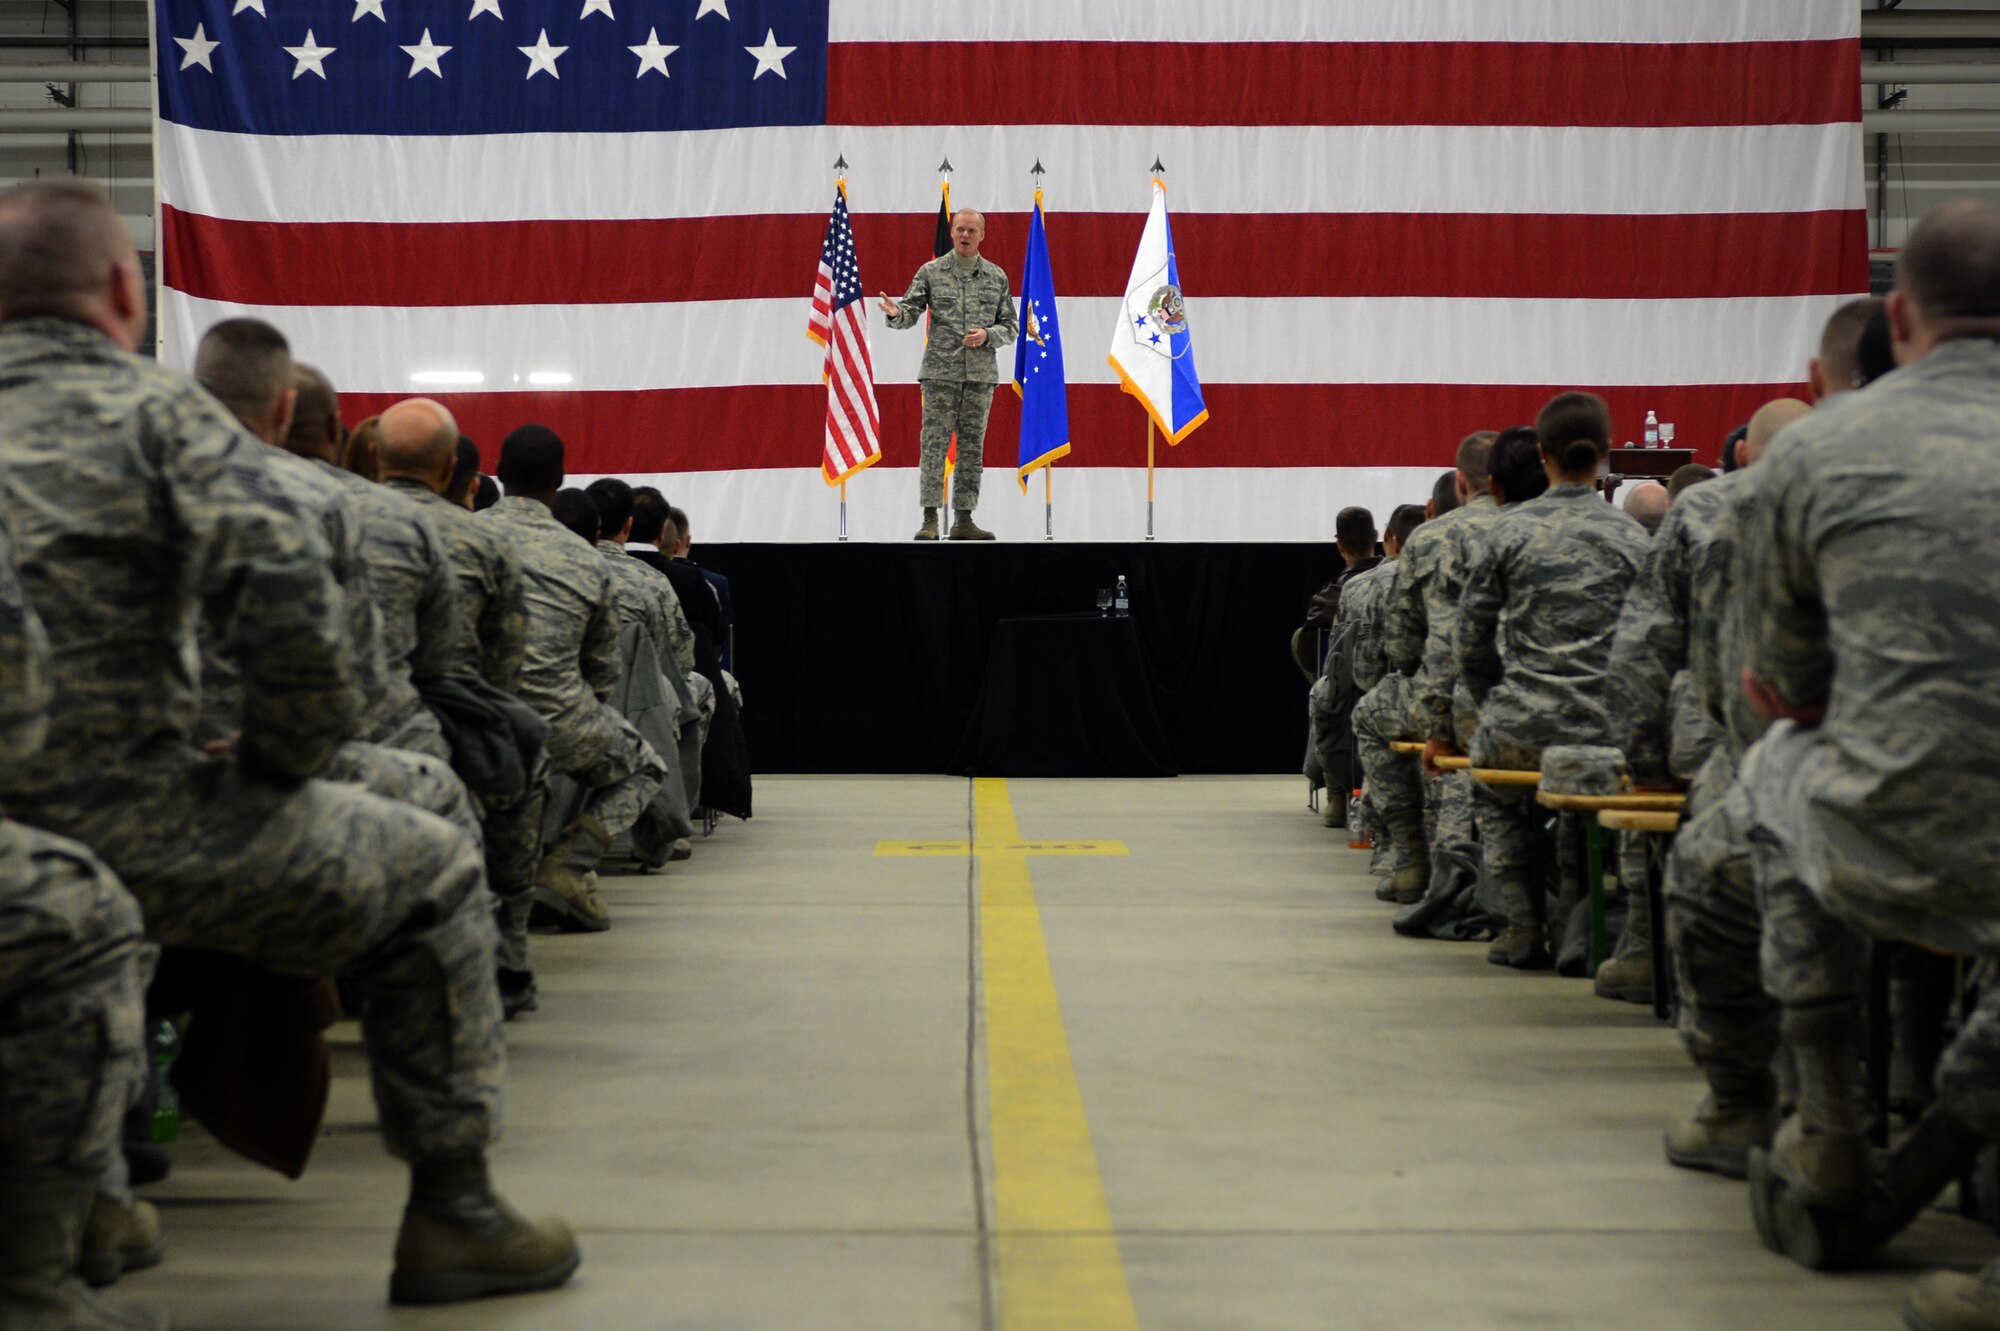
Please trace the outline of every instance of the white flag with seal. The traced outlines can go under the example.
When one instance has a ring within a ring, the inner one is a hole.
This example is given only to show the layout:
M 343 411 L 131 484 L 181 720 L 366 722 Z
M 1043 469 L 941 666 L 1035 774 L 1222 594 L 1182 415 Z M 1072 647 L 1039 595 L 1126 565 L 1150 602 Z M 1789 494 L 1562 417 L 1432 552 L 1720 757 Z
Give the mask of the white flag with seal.
M 1208 419 L 1195 363 L 1191 335 L 1168 220 L 1165 183 L 1155 177 L 1152 203 L 1125 293 L 1119 326 L 1114 332 L 1109 360 L 1126 392 L 1136 396 L 1170 444 L 1177 444 Z

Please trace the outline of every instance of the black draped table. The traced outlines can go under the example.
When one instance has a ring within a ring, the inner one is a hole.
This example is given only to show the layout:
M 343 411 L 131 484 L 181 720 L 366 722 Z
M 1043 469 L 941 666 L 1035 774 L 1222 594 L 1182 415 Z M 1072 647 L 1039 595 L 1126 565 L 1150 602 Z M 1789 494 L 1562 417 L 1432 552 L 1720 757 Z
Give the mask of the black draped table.
M 1179 771 L 1155 706 L 1152 684 L 1133 619 L 1095 614 L 1066 614 L 1004 618 L 996 622 L 981 688 L 950 770 L 980 776 L 1168 777 Z

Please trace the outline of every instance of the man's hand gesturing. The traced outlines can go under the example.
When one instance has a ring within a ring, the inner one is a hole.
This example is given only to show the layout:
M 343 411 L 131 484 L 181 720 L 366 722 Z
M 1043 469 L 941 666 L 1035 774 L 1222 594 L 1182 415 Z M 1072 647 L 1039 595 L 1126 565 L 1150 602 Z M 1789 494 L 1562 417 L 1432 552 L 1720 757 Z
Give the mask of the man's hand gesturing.
M 880 306 L 883 312 L 890 318 L 897 318 L 900 313 L 900 307 L 898 303 L 890 298 L 886 292 L 880 292 Z
M 962 345 L 969 348 L 978 348 L 984 346 L 987 340 L 987 331 L 983 328 L 975 328 L 962 338 Z

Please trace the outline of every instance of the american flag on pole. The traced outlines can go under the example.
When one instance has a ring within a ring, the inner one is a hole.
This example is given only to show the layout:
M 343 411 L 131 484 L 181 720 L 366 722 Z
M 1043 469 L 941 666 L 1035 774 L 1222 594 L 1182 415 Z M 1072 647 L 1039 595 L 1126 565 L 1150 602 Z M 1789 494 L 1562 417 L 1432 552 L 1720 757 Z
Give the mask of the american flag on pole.
M 838 187 L 821 252 L 807 334 L 825 350 L 822 376 L 826 385 L 826 408 L 822 473 L 830 486 L 881 460 L 878 410 L 867 327 L 867 312 L 843 181 Z
M 1064 204 L 1060 302 L 1073 327 L 1108 328 L 1123 299 L 1153 160 L 1165 164 L 1186 289 L 1199 295 L 1202 387 L 1213 421 L 1163 465 L 1198 473 L 1161 488 L 1164 538 L 1322 540 L 1340 506 L 1420 500 L 1463 433 L 1527 420 L 1554 390 L 1590 388 L 1610 402 L 1623 442 L 1652 408 L 1705 456 L 1764 399 L 1798 390 L 1825 315 L 1868 285 L 1860 126 L 1860 7 L 1851 0 L 1398 0 L 1145 0 L 157 0 L 162 353 L 183 366 L 208 323 L 239 312 L 271 319 L 340 387 L 350 420 L 411 392 L 441 397 L 482 441 L 534 419 L 564 434 L 575 473 L 651 477 L 702 518 L 707 540 L 822 537 L 823 353 L 798 336 L 803 261 L 826 230 L 825 170 L 840 155 L 866 183 L 867 210 L 852 218 L 866 290 L 899 293 L 926 259 L 942 158 L 954 163 L 953 202 L 987 212 L 986 255 L 1020 279 L 1030 168 L 1039 156 Z M 1069 345 L 1068 536 L 1131 539 L 1142 508 L 1145 430 L 1093 337 Z M 874 337 L 883 460 L 850 504 L 856 536 L 904 539 L 916 503 L 919 334 Z M 1007 498 L 980 511 L 1003 537 L 1039 536 L 1039 504 Z M 1000 394 L 987 433 L 994 455 L 1011 465 L 1020 405 Z

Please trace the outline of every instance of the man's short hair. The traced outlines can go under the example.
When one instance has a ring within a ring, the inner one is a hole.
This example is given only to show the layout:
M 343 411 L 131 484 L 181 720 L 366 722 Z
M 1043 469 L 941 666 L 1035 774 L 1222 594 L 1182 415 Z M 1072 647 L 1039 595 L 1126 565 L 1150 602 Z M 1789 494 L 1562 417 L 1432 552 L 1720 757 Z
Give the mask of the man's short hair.
M 391 405 L 382 415 L 377 441 L 378 468 L 384 476 L 433 478 L 449 464 L 456 469 L 458 435 L 455 419 L 442 404 L 430 399 L 408 399 Z
M 660 544 L 662 529 L 668 520 L 669 505 L 661 491 L 650 485 L 634 488 L 633 495 L 631 540 L 636 543 Z
M 294 383 L 294 365 L 287 340 L 276 327 L 260 319 L 241 317 L 220 321 L 205 332 L 195 357 L 195 376 L 210 393 L 241 418 L 262 418 Z
M 1454 464 L 1457 472 L 1464 476 L 1468 487 L 1475 494 L 1484 492 L 1490 472 L 1489 465 L 1490 452 L 1498 437 L 1498 431 L 1481 431 L 1469 435 L 1459 443 Z
M 968 207 L 962 207 L 954 210 L 950 220 L 954 224 L 959 216 L 968 214 L 978 217 L 983 231 L 987 224 L 983 213 L 977 209 Z
M 668 508 L 668 520 L 674 527 L 677 541 L 688 538 L 691 530 L 686 511 L 678 506 Z
M 294 361 L 292 386 L 296 394 L 293 417 L 286 442 L 301 448 L 331 445 L 335 450 L 343 441 L 345 432 L 340 419 L 338 394 L 323 372 L 311 365 Z
M 1407 504 L 1398 505 L 1392 513 L 1386 528 L 1385 537 L 1393 538 L 1400 544 L 1407 543 L 1410 536 L 1426 519 L 1423 505 Z
M 1563 472 L 1573 474 L 1594 467 L 1608 451 L 1613 426 L 1608 407 L 1601 397 L 1586 392 L 1572 391 L 1559 394 L 1550 400 L 1539 413 L 1534 428 L 1543 449 Z
M 1893 336 L 1885 306 L 1875 312 L 1864 327 L 1857 341 L 1855 381 L 1857 387 L 1864 388 L 1896 369 Z
M 566 488 L 558 491 L 551 504 L 551 511 L 558 522 L 588 543 L 595 544 L 601 533 L 601 516 L 595 504 L 583 489 Z
M 1727 474 L 1741 468 L 1742 462 L 1738 451 L 1748 432 L 1748 422 L 1732 430 L 1726 437 L 1720 456 L 1721 471 Z
M 1667 483 L 1668 493 L 1671 501 L 1677 502 L 1681 494 L 1690 487 L 1714 478 L 1718 474 L 1715 470 L 1702 464 L 1690 462 L 1677 469 L 1670 477 Z
M 1366 557 L 1373 554 L 1378 534 L 1374 518 L 1368 509 L 1356 505 L 1341 509 L 1336 518 L 1336 541 L 1343 550 L 1358 557 Z
M 537 424 L 519 426 L 507 435 L 503 442 L 496 472 L 499 482 L 508 492 L 545 493 L 560 486 L 565 474 L 565 453 L 563 441 L 551 428 Z
M 454 469 L 443 496 L 455 503 L 463 505 L 466 497 L 481 477 L 481 457 L 477 444 L 470 437 L 460 434 L 457 444 L 457 457 Z
M 1829 318 L 1824 328 L 1818 350 L 1821 371 L 1828 383 L 1843 387 L 1857 387 L 1860 337 L 1870 321 L 1886 304 L 1881 298 L 1867 297 L 1842 304 Z
M 634 492 L 629 483 L 614 477 L 603 477 L 593 482 L 584 490 L 599 510 L 602 534 L 607 538 L 615 538 L 632 517 L 634 508 Z
M 480 473 L 477 479 L 477 487 L 472 506 L 474 512 L 480 512 L 491 508 L 499 502 L 502 497 L 501 489 L 497 481 L 491 475 Z
M 1490 479 L 1498 482 L 1508 504 L 1516 504 L 1539 496 L 1547 490 L 1549 482 L 1543 465 L 1536 430 L 1517 425 L 1499 433 L 1489 452 Z
M 76 316 L 106 284 L 129 239 L 105 191 L 94 183 L 73 179 L 28 181 L 0 193 L 0 318 L 13 319 L 42 315 Z
M 379 414 L 364 419 L 355 426 L 343 444 L 335 464 L 342 469 L 371 481 L 379 481 L 379 460 L 377 452 L 380 418 Z
M 1627 495 L 1624 510 L 1650 534 L 1656 533 L 1665 518 L 1672 501 L 1670 491 L 1658 482 L 1649 480 L 1638 485 Z
M 1925 320 L 1940 337 L 1975 335 L 2000 336 L 2000 206 L 1980 200 L 1963 199 L 1942 203 L 1929 211 L 1910 232 L 1897 262 L 1897 286 L 1921 311 Z
M 1441 516 L 1454 510 L 1459 506 L 1456 482 L 1458 473 L 1454 470 L 1448 470 L 1440 475 L 1433 487 L 1431 502 L 1434 516 Z

